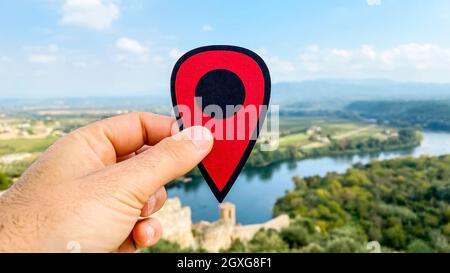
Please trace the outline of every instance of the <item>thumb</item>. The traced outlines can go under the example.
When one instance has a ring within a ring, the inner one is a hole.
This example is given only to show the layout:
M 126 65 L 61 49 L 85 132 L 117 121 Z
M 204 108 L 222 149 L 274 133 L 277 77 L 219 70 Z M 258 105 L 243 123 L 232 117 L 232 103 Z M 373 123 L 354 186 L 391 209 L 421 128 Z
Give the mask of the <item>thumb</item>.
M 112 183 L 137 198 L 140 202 L 145 203 L 149 197 L 166 184 L 175 179 L 187 173 L 202 161 L 205 156 L 211 151 L 213 144 L 213 137 L 210 131 L 203 127 L 195 126 L 186 129 L 175 135 L 164 139 L 146 151 L 128 160 L 116 164 L 106 168 L 99 173 L 103 180 L 106 178 L 109 180 L 108 186 L 113 186 Z

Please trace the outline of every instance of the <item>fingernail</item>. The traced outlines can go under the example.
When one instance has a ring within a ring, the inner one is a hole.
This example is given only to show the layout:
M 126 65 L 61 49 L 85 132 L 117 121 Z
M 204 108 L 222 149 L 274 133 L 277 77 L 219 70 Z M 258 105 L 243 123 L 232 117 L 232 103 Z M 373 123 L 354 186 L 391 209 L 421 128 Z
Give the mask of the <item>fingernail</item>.
M 192 127 L 193 134 L 192 139 L 191 139 L 194 145 L 197 149 L 201 150 L 209 148 L 210 144 L 213 140 L 213 136 L 209 130 L 203 127 Z
M 155 233 L 155 232 L 154 228 L 150 225 L 149 224 L 146 228 L 146 245 L 148 245 L 152 243 L 154 239 Z
M 180 131 L 179 126 L 177 121 L 174 121 L 172 124 L 171 130 L 171 134 L 172 136 L 178 134 Z
M 156 201 L 157 201 L 155 196 L 153 195 L 151 196 L 150 196 L 147 202 L 148 213 L 150 214 L 153 213 L 154 209 L 156 205 Z
M 212 141 L 213 141 L 213 137 L 211 133 L 207 128 L 199 126 L 193 126 L 195 127 L 191 127 L 184 130 L 179 134 L 175 136 L 174 135 L 175 139 L 191 140 L 195 147 L 199 150 L 203 150 L 209 148 Z

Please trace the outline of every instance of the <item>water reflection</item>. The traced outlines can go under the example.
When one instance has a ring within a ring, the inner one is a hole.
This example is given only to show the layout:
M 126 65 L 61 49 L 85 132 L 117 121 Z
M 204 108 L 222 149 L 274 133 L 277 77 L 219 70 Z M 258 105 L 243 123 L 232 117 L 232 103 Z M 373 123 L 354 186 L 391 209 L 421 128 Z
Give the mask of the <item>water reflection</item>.
M 251 168 L 245 169 L 241 175 L 242 176 L 244 176 L 247 180 L 251 180 L 255 178 L 259 179 L 262 182 L 268 182 L 273 179 L 273 175 L 281 169 L 286 163 L 287 162 L 278 162 L 268 167 L 256 168 Z
M 304 177 L 318 175 L 322 176 L 329 172 L 343 173 L 350 167 L 357 163 L 365 164 L 373 160 L 384 160 L 404 156 L 439 155 L 450 154 L 450 133 L 434 133 L 426 132 L 422 143 L 418 148 L 391 152 L 384 152 L 354 155 L 333 156 L 278 163 L 273 166 L 255 169 L 247 169 L 240 175 L 226 199 L 228 201 L 235 203 L 237 207 L 237 221 L 244 224 L 264 222 L 271 218 L 273 205 L 277 199 L 282 196 L 285 192 L 293 187 L 292 176 L 299 176 Z M 214 221 L 218 216 L 218 204 L 205 181 L 201 178 L 197 178 L 187 184 L 179 183 L 168 190 L 169 196 L 179 196 L 183 204 L 191 207 L 193 220 L 195 222 L 202 220 Z

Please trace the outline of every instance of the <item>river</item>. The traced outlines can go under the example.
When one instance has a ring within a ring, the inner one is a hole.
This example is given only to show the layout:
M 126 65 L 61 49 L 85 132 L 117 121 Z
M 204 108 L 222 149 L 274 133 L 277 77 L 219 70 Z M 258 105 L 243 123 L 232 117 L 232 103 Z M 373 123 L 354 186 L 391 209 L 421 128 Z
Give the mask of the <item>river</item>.
M 356 155 L 325 157 L 278 163 L 272 166 L 258 169 L 252 169 L 243 171 L 235 183 L 225 200 L 235 203 L 237 222 L 243 224 L 250 224 L 264 222 L 272 218 L 272 208 L 277 199 L 287 191 L 293 188 L 292 177 L 297 176 L 304 177 L 318 175 L 322 176 L 329 172 L 336 172 L 343 173 L 355 163 L 367 163 L 372 160 L 383 160 L 406 156 L 437 155 L 450 154 L 450 133 L 423 132 L 424 139 L 419 147 L 407 150 Z M 201 177 L 185 184 L 181 183 L 167 190 L 169 197 L 179 196 L 183 205 L 191 207 L 193 223 L 203 220 L 212 221 L 218 219 L 218 203 L 206 183 Z

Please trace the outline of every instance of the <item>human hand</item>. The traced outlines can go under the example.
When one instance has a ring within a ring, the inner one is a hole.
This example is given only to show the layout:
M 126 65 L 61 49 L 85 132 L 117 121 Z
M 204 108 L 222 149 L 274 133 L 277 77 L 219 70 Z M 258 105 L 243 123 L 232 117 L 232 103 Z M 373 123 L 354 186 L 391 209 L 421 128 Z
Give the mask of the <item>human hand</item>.
M 161 208 L 166 199 L 165 184 L 186 173 L 197 165 L 212 150 L 213 138 L 210 132 L 202 127 L 191 127 L 178 134 L 176 122 L 171 118 L 148 113 L 133 113 L 100 121 L 74 131 L 51 146 L 22 176 L 11 188 L 0 197 L 0 252 L 58 252 L 67 251 L 68 242 L 77 242 L 82 252 L 129 252 L 155 244 L 161 236 L 162 228 L 157 220 L 150 218 L 139 221 L 141 217 L 147 217 Z

